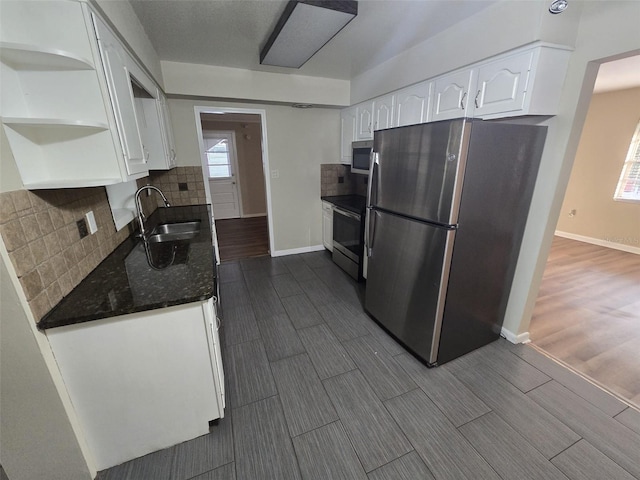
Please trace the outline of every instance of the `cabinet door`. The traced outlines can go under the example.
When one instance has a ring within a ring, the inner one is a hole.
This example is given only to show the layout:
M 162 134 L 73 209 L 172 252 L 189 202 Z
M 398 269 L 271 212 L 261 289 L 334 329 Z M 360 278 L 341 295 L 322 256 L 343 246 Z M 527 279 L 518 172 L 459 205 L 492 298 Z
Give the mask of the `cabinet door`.
M 469 116 L 472 112 L 469 106 L 473 103 L 473 98 L 469 99 L 469 93 L 475 71 L 473 70 L 467 70 L 445 75 L 434 80 L 434 94 L 431 121 L 435 121 Z
M 395 118 L 395 126 L 403 126 L 428 122 L 431 82 L 424 82 L 400 90 L 396 93 Z
M 326 249 L 332 252 L 333 250 L 333 207 L 327 202 L 322 202 L 323 213 L 323 243 Z
M 356 140 L 368 140 L 373 138 L 373 102 L 368 102 L 357 106 L 356 127 Z
M 97 17 L 93 15 L 94 22 L 98 39 L 98 44 L 102 61 L 106 76 L 107 84 L 125 161 L 128 174 L 132 175 L 148 171 L 138 124 L 130 75 L 127 65 L 128 55 L 119 41 L 111 32 Z
M 477 87 L 474 98 L 474 116 L 479 116 L 522 111 L 524 106 L 529 74 L 533 57 L 533 52 L 525 52 L 525 53 L 506 58 L 481 66 L 478 70 Z
M 169 169 L 175 167 L 177 162 L 174 137 L 171 123 L 169 113 L 167 101 L 165 96 L 162 92 L 158 90 L 158 107 L 163 133 L 163 138 L 165 142 L 165 148 L 167 159 L 167 165 Z
M 395 127 L 394 118 L 394 111 L 395 95 L 387 95 L 376 99 L 375 99 L 373 108 L 374 116 L 374 131 Z
M 206 323 L 211 335 L 209 338 L 210 345 L 209 345 L 212 369 L 214 376 L 214 381 L 216 389 L 218 407 L 220 414 L 220 418 L 224 417 L 224 410 L 226 402 L 225 389 L 224 373 L 221 354 L 221 349 L 219 333 L 220 320 L 217 315 L 217 297 L 213 297 L 203 304 L 203 311 Z
M 341 161 L 344 163 L 351 163 L 352 151 L 352 143 L 356 137 L 356 107 L 352 107 L 341 110 Z

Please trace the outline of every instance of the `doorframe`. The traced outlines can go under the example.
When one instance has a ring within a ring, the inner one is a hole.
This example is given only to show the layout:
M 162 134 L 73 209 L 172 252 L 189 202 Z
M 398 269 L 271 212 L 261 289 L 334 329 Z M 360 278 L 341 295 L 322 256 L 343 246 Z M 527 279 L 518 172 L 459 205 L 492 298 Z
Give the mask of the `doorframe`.
M 195 121 L 200 153 L 200 164 L 203 171 L 203 176 L 208 179 L 208 174 L 204 169 L 203 159 L 205 150 L 204 146 L 200 114 L 205 113 L 219 114 L 230 113 L 255 114 L 260 116 L 261 128 L 261 145 L 263 172 L 264 179 L 267 210 L 267 215 L 269 242 L 269 255 L 273 257 L 274 251 L 274 235 L 272 206 L 271 189 L 269 171 L 268 144 L 267 137 L 266 110 L 262 109 L 208 106 L 196 106 L 194 108 Z M 205 191 L 207 203 L 211 204 L 211 196 L 208 181 L 205 181 Z
M 236 136 L 234 131 L 226 130 L 216 130 L 211 132 L 216 134 L 209 135 L 205 138 L 218 138 L 218 134 L 222 137 L 230 137 L 231 149 L 230 153 L 232 157 L 231 159 L 234 176 L 234 179 L 237 191 L 237 196 L 239 216 L 240 218 L 244 218 L 242 201 L 242 193 L 239 173 L 240 169 L 239 168 L 236 144 Z M 204 133 L 202 137 L 203 145 L 203 149 L 201 157 L 203 164 L 203 173 L 206 173 L 206 178 L 208 182 L 212 182 L 208 175 L 207 167 L 205 157 L 206 157 L 204 149 Z M 207 200 L 211 200 L 209 196 Z

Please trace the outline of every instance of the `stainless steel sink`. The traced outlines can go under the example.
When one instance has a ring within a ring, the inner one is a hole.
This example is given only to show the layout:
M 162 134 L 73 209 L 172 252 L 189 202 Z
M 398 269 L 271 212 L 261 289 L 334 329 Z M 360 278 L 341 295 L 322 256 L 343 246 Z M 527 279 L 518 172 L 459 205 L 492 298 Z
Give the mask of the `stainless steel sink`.
M 199 233 L 200 229 L 200 221 L 188 221 L 190 222 L 170 223 L 166 223 L 157 225 L 153 230 L 151 234 L 168 234 L 191 233 Z
M 200 221 L 189 221 L 191 222 L 168 223 L 160 224 L 155 227 L 147 239 L 148 243 L 157 243 L 191 239 L 197 236 L 200 232 Z

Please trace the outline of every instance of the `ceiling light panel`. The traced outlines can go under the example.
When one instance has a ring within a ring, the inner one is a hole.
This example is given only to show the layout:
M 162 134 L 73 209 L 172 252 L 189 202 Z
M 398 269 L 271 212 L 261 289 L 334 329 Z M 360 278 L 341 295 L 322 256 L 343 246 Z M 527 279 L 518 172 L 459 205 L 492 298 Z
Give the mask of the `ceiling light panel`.
M 291 0 L 261 54 L 261 64 L 293 68 L 299 68 L 305 63 L 346 25 L 357 15 L 357 1 L 331 1 L 303 3 Z

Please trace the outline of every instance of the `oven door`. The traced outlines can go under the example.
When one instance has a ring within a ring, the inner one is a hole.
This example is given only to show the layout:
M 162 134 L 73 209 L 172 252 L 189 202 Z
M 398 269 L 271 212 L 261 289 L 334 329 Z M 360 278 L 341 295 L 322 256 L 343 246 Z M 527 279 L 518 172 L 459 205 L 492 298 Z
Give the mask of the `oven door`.
M 357 214 L 335 207 L 333 214 L 333 247 L 342 253 L 352 261 L 359 265 L 363 247 L 361 239 L 361 216 Z

